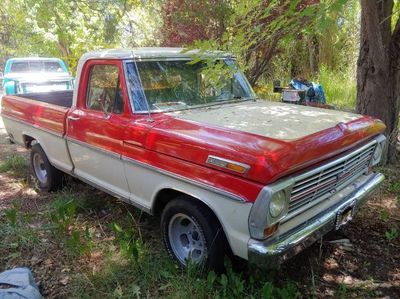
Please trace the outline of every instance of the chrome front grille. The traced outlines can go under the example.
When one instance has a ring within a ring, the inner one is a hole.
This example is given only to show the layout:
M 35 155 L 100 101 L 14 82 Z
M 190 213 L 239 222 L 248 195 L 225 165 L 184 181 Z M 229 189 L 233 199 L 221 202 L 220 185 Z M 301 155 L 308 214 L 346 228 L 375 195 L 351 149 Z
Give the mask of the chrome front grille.
M 292 189 L 289 207 L 289 214 L 294 212 L 304 207 L 311 205 L 329 197 L 334 194 L 337 190 L 342 188 L 349 184 L 361 175 L 367 172 L 376 146 L 376 142 L 372 142 L 364 146 L 347 155 L 320 167 L 295 177 L 295 182 Z

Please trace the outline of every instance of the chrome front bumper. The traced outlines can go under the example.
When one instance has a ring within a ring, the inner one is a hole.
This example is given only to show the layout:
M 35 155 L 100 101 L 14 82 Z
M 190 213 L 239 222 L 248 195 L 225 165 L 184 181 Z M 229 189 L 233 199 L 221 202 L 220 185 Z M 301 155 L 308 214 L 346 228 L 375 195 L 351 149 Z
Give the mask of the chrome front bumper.
M 248 243 L 248 262 L 262 268 L 277 268 L 281 263 L 302 251 L 308 247 L 327 233 L 338 228 L 337 219 L 337 215 L 346 210 L 353 209 L 353 214 L 365 201 L 368 195 L 378 187 L 384 181 L 384 175 L 379 173 L 375 173 L 362 185 L 338 203 L 293 229 L 276 238 L 261 240 L 250 239 Z

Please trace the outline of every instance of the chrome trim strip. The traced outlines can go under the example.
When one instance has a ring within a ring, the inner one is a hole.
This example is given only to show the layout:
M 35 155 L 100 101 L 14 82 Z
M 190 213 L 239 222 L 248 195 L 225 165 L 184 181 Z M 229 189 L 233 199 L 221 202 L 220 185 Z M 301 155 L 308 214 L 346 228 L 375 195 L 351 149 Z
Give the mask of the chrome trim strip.
M 355 212 L 366 200 L 368 195 L 374 191 L 384 181 L 384 175 L 379 173 L 375 173 L 362 185 L 356 190 L 339 203 L 318 214 L 318 215 L 282 235 L 277 236 L 274 238 L 262 241 L 250 239 L 248 243 L 248 258 L 250 263 L 257 265 L 257 267 L 272 268 L 278 267 L 281 263 L 302 251 L 319 239 L 324 235 L 335 228 L 337 224 L 336 220 L 338 212 L 348 208 L 353 208 Z
M 93 150 L 101 153 L 110 155 L 114 157 L 114 158 L 121 159 L 121 154 L 116 153 L 88 143 L 72 138 L 67 136 L 66 139 L 68 141 L 84 147 L 87 147 Z
M 27 125 L 48 133 L 62 138 L 64 135 L 50 130 L 48 129 L 43 128 L 35 124 L 30 123 L 23 120 L 18 119 L 14 117 L 2 114 L 1 115 L 2 118 L 7 118 L 14 121 L 21 123 L 25 125 Z
M 171 177 L 187 183 L 193 184 L 198 186 L 209 190 L 216 193 L 230 198 L 241 202 L 247 202 L 245 199 L 237 195 L 227 191 L 222 190 L 218 188 L 208 185 L 204 183 L 193 180 L 162 169 L 155 166 L 132 159 L 124 156 L 122 156 L 122 160 L 148 169 Z

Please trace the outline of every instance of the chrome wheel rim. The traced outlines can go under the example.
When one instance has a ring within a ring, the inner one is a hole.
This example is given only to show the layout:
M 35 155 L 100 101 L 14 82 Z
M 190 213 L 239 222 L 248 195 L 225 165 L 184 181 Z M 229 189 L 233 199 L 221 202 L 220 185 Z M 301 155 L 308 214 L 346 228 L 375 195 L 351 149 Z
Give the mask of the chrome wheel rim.
M 45 167 L 44 161 L 40 154 L 36 153 L 35 153 L 33 157 L 33 167 L 37 178 L 40 182 L 44 184 L 47 183 L 47 171 Z
M 202 262 L 206 256 L 206 246 L 204 234 L 195 222 L 188 216 L 184 214 L 179 213 L 172 217 L 169 223 L 168 231 L 169 241 L 173 252 L 176 257 L 182 264 L 186 265 L 189 260 L 197 264 Z

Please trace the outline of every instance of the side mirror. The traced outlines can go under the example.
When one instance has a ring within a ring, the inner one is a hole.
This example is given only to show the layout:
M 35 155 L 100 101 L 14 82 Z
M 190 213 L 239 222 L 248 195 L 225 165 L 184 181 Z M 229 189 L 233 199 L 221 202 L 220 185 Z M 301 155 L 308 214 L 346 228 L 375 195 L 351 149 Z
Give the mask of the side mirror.
M 17 89 L 16 82 L 12 81 L 7 81 L 9 82 L 5 83 L 4 88 L 3 86 L 4 90 L 5 91 L 3 91 L 5 95 L 13 95 L 17 93 Z

